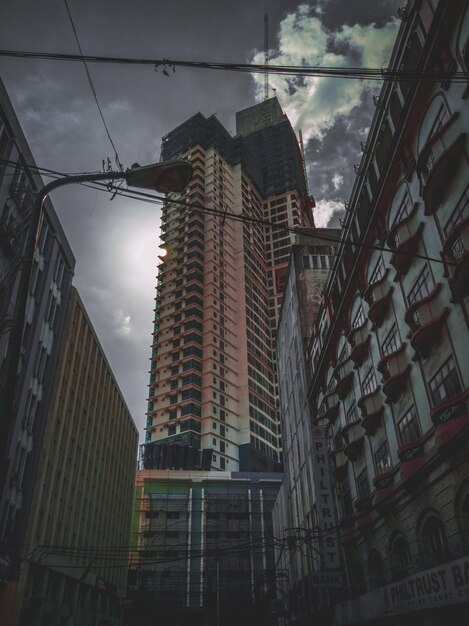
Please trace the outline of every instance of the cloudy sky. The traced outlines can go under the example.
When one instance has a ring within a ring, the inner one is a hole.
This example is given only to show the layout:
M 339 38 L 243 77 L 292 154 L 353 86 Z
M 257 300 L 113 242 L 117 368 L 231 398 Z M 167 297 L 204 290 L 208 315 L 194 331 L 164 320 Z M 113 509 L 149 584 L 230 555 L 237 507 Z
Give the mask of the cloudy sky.
M 269 13 L 269 41 L 271 64 L 385 67 L 398 30 L 397 9 L 404 0 L 314 0 L 304 3 L 291 0 L 174 0 L 167 3 L 157 0 L 67 0 L 84 54 L 231 62 L 263 62 L 263 14 Z M 54 192 L 52 199 L 77 259 L 75 282 L 142 436 L 145 416 L 160 212 L 157 206 L 117 197 L 111 202 L 107 194 L 77 186 Z M 125 167 L 136 161 L 142 164 L 158 161 L 162 136 L 199 110 L 206 116 L 215 113 L 228 130 L 234 133 L 236 112 L 263 98 L 263 77 L 244 74 L 180 68 L 168 78 L 151 68 L 91 64 L 89 68 L 110 133 Z M 66 172 L 99 171 L 103 161 L 114 154 L 91 93 L 83 66 L 77 63 L 0 58 L 0 72 L 39 167 Z M 271 75 L 271 85 L 296 130 L 303 130 L 310 189 L 318 201 L 316 224 L 336 226 L 353 181 L 353 164 L 360 160 L 360 142 L 365 140 L 373 112 L 372 97 L 379 85 L 358 81 L 310 78 L 303 81 Z M 4 49 L 78 53 L 64 0 L 12 0 L 0 3 L 0 40 Z

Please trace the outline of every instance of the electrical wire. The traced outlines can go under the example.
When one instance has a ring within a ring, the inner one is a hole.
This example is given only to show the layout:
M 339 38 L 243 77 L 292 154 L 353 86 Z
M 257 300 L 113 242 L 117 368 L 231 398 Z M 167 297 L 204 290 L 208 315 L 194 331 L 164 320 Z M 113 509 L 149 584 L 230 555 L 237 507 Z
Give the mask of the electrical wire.
M 116 164 L 122 172 L 123 168 L 121 164 L 115 144 L 112 138 L 104 117 L 97 95 L 90 72 L 89 71 L 86 60 L 84 56 L 73 19 L 71 13 L 67 0 L 64 0 L 64 2 L 69 18 L 80 54 L 91 90 L 103 124 L 109 140 L 114 151 Z
M 283 231 L 297 235 L 309 236 L 335 244 L 349 245 L 353 247 L 380 251 L 395 254 L 396 250 L 388 247 L 336 237 L 324 233 L 320 233 L 313 229 L 291 227 L 271 221 L 242 214 L 238 214 L 219 209 L 204 206 L 199 203 L 186 201 L 134 190 L 123 190 L 119 187 L 105 183 L 79 183 L 84 186 L 128 198 L 156 204 L 175 204 L 189 208 L 191 213 L 207 214 L 234 221 L 255 224 L 270 229 Z M 456 268 L 457 264 L 444 259 L 402 250 L 398 250 L 397 254 L 414 259 L 420 259 Z M 51 177 L 64 176 L 59 172 L 40 167 L 25 165 L 30 168 Z M 0 162 L 11 164 L 16 162 L 0 158 Z
M 247 63 L 231 63 L 208 61 L 177 60 L 167 58 L 151 59 L 147 58 L 91 55 L 80 55 L 61 53 L 14 50 L 0 49 L 0 56 L 16 58 L 32 58 L 37 59 L 76 62 L 100 63 L 126 65 L 148 65 L 163 69 L 163 73 L 168 76 L 168 69 L 175 71 L 175 67 L 241 72 L 266 74 L 264 73 L 292 76 L 338 78 L 361 80 L 400 80 L 409 81 L 420 80 L 433 82 L 445 80 L 451 77 L 451 81 L 466 83 L 469 77 L 462 71 L 446 72 L 439 70 L 406 70 L 402 69 L 318 66 L 304 66 L 288 65 L 284 66 Z

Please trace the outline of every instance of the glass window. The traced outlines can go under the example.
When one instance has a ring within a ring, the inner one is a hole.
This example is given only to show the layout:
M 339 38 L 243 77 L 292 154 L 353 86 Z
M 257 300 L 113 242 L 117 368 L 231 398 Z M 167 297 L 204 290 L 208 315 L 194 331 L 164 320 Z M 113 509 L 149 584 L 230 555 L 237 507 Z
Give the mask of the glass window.
M 455 366 L 453 357 L 451 356 L 430 381 L 429 384 L 432 402 L 433 406 L 436 406 L 461 394 L 461 386 L 458 374 Z
M 435 517 L 431 517 L 425 521 L 422 527 L 421 534 L 424 546 L 425 554 L 429 565 L 436 565 L 445 562 L 449 557 L 449 551 L 445 531 L 442 522 Z
M 400 441 L 402 446 L 408 445 L 419 440 L 421 436 L 421 432 L 417 413 L 413 405 L 404 415 L 398 423 L 398 429 Z
M 421 300 L 429 295 L 432 291 L 435 285 L 428 265 L 425 265 L 422 271 L 419 275 L 409 293 L 407 298 L 409 306 Z
M 469 218 L 469 186 L 468 186 L 459 200 L 454 210 L 444 228 L 445 236 L 448 236 L 458 224 Z
M 357 492 L 358 498 L 363 498 L 367 497 L 370 493 L 370 488 L 367 471 L 365 467 L 358 475 L 356 479 Z
M 385 473 L 390 470 L 392 466 L 388 443 L 386 440 L 378 449 L 374 456 L 375 460 L 376 475 Z
M 364 309 L 360 306 L 356 314 L 352 324 L 352 329 L 354 329 L 361 328 L 365 322 L 365 318 L 363 310 Z
M 397 325 L 395 323 L 385 338 L 383 342 L 382 349 L 382 353 L 383 357 L 393 353 L 397 350 L 400 344 L 400 341 L 398 333 Z
M 364 379 L 362 386 L 362 391 L 365 396 L 372 393 L 377 387 L 377 382 L 374 368 L 371 367 Z
M 381 254 L 375 265 L 370 275 L 369 284 L 372 285 L 378 282 L 383 278 L 385 270 L 384 262 Z

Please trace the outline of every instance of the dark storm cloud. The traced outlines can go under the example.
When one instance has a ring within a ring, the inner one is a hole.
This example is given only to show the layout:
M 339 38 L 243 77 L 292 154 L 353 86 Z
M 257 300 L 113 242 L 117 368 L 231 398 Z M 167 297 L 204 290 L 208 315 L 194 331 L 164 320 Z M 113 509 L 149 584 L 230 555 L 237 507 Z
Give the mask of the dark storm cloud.
M 76 283 L 141 433 L 146 405 L 148 363 L 159 232 L 159 209 L 152 205 L 116 197 L 111 203 L 108 195 L 78 186 L 57 191 L 52 198 L 77 259 Z M 298 10 L 299 3 L 292 0 L 237 1 L 179 0 L 169 3 L 144 0 L 129 3 L 122 0 L 68 0 L 84 53 L 88 54 L 247 62 L 263 47 L 263 14 L 268 11 L 270 27 L 269 39 L 271 51 L 280 47 L 280 23 Z M 168 78 L 148 68 L 90 65 L 89 67 L 108 127 L 125 166 L 158 160 L 162 136 L 199 110 L 206 115 L 216 113 L 223 124 L 234 132 L 234 112 L 253 104 L 257 87 L 250 75 L 179 69 Z M 11 59 L 0 59 L 0 70 L 38 165 L 61 171 L 87 171 L 100 169 L 103 158 L 114 157 L 81 64 Z M 349 97 L 349 107 L 337 112 L 337 116 L 322 128 L 321 140 L 311 132 L 311 192 L 321 189 L 325 199 L 338 204 L 353 180 L 352 164 L 359 149 L 360 128 L 368 124 L 360 90 Z M 0 4 L 0 36 L 3 48 L 77 53 L 76 45 L 64 4 L 59 0 L 12 0 Z M 395 11 L 395 3 L 332 0 L 310 4 L 327 29 L 338 31 L 343 24 L 384 24 Z M 324 109 L 341 97 L 339 85 L 323 88 L 316 106 Z M 331 51 L 352 58 L 355 43 L 337 39 Z M 315 38 L 307 34 L 299 44 L 299 58 L 308 58 L 309 48 L 317 44 Z M 294 99 L 308 85 L 298 82 L 291 98 L 281 103 L 288 112 L 298 105 Z M 301 126 L 306 137 L 311 119 L 305 101 Z

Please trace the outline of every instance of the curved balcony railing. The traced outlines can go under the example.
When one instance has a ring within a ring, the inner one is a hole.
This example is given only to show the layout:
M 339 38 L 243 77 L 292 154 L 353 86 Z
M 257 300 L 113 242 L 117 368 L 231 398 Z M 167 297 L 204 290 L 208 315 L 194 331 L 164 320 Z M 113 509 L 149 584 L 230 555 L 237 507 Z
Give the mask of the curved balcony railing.
M 368 352 L 369 348 L 370 333 L 366 321 L 362 326 L 351 331 L 348 338 L 351 348 L 350 358 L 357 367 L 361 366 Z
M 366 294 L 366 298 L 370 305 L 368 313 L 368 317 L 372 323 L 374 329 L 380 326 L 389 308 L 393 288 L 384 277 L 380 282 L 369 286 Z
M 384 410 L 384 406 L 381 398 L 380 391 L 381 387 L 377 386 L 372 392 L 360 398 L 357 403 L 362 413 L 361 424 L 362 427 L 368 435 L 374 435 L 380 424 Z
M 400 347 L 392 353 L 382 358 L 377 367 L 382 376 L 382 390 L 388 401 L 394 403 L 398 400 L 405 388 L 411 366 L 408 362 L 405 352 L 406 343 L 402 343 Z
M 410 329 L 409 337 L 411 346 L 414 350 L 417 357 L 428 357 L 433 347 L 440 339 L 444 323 L 449 311 L 447 307 L 441 308 L 437 302 L 437 297 L 441 288 L 441 283 L 438 283 L 433 290 L 428 296 L 409 306 L 405 314 L 405 320 Z
M 344 361 L 340 362 L 336 367 L 334 371 L 334 376 L 337 381 L 335 392 L 341 400 L 345 399 L 353 384 L 354 368 L 354 362 L 348 357 Z
M 345 453 L 343 446 L 341 449 L 334 450 L 332 453 L 333 461 L 333 473 L 336 479 L 340 482 L 344 480 L 347 476 L 348 458 Z
M 338 396 L 335 391 L 335 390 L 325 395 L 319 407 L 317 419 L 320 420 L 327 420 L 332 423 L 335 421 L 339 413 L 340 404 Z
M 466 133 L 457 134 L 456 126 L 444 125 L 447 131 L 436 134 L 424 149 L 419 157 L 417 166 L 423 181 L 423 195 L 426 214 L 433 214 L 441 203 L 446 195 L 463 157 L 467 138 Z M 445 141 L 440 140 L 444 134 Z
M 363 446 L 364 438 L 363 430 L 361 427 L 361 420 L 359 419 L 345 426 L 343 429 L 343 438 L 345 442 L 344 451 L 345 456 L 351 461 L 356 460 Z

